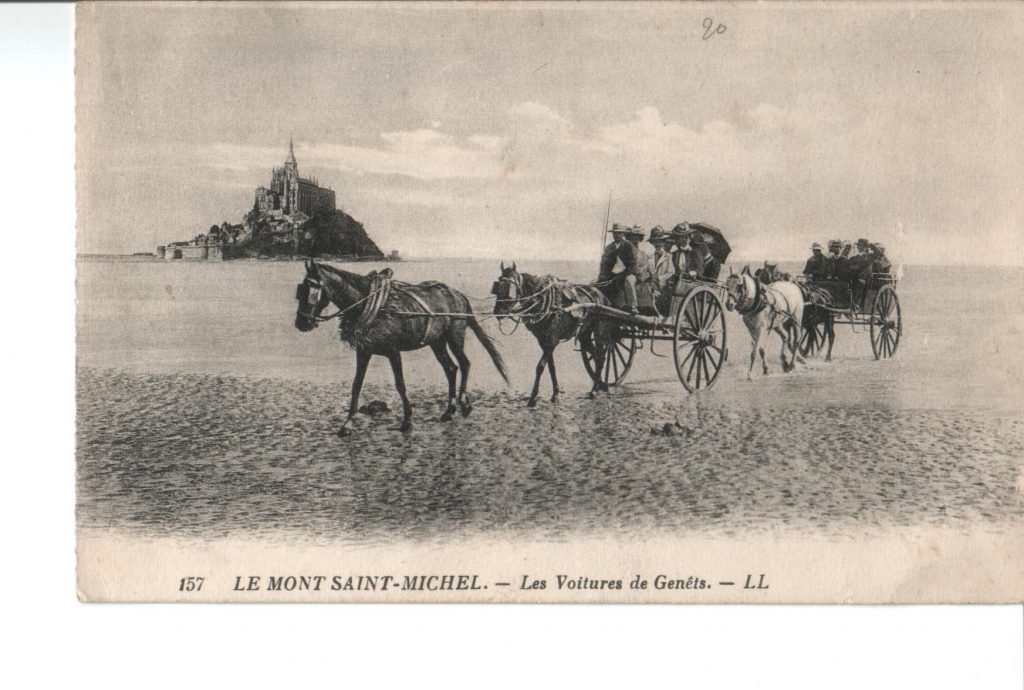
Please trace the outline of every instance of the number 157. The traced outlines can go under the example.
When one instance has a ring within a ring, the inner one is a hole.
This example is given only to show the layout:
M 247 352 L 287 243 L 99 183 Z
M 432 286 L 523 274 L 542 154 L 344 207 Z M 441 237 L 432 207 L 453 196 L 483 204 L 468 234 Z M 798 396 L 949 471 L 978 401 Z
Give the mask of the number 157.
M 189 576 L 180 579 L 179 584 L 179 591 L 190 592 L 200 592 L 205 579 L 205 577 Z

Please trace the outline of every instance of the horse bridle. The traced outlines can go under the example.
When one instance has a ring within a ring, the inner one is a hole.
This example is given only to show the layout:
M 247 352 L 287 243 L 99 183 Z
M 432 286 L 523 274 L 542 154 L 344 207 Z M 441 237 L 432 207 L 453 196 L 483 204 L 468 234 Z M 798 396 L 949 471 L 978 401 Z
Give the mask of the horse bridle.
M 511 276 L 502 276 L 492 284 L 491 294 L 495 296 L 497 303 L 508 302 L 512 304 L 510 311 L 514 310 L 514 305 L 519 302 L 522 294 L 522 276 L 517 272 L 513 271 Z M 503 283 L 508 283 L 514 291 L 510 290 L 509 296 L 505 298 L 498 297 L 499 293 L 499 286 Z
M 322 316 L 313 312 L 325 295 L 330 302 L 330 294 L 326 287 L 319 281 L 315 281 L 307 277 L 303 282 L 297 285 L 296 292 L 296 299 L 302 304 L 309 305 L 311 311 L 307 314 L 303 314 L 303 317 L 308 319 L 315 324 L 322 322 L 331 320 L 340 316 L 344 310 L 339 309 L 337 312 L 328 316 Z

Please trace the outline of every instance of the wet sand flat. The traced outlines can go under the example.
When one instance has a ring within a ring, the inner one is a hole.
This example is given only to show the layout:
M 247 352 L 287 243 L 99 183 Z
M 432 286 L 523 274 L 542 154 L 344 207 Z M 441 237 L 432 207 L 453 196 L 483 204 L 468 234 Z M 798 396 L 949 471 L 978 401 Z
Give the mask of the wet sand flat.
M 679 422 L 686 429 L 665 437 L 635 419 L 670 419 L 664 402 L 624 392 L 593 401 L 574 395 L 531 412 L 515 394 L 491 393 L 477 397 L 471 417 L 447 423 L 436 421 L 444 399 L 426 391 L 413 391 L 419 416 L 411 434 L 395 432 L 397 413 L 362 418 L 356 435 L 341 440 L 332 433 L 342 420 L 336 387 L 284 380 L 188 375 L 134 375 L 85 369 L 79 377 L 79 525 L 195 537 L 292 535 L 296 538 L 364 540 L 429 539 L 494 531 L 543 539 L 580 531 L 622 533 L 792 530 L 815 533 L 872 532 L 894 526 L 1003 524 L 1024 518 L 1024 497 L 1019 490 L 1024 425 L 1014 417 L 940 410 L 876 410 L 854 407 L 790 410 L 786 426 L 775 424 L 772 413 L 753 407 L 728 409 L 705 404 Z M 372 387 L 365 399 L 391 399 L 394 393 Z
M 347 410 L 354 355 L 329 324 L 305 335 L 294 329 L 294 285 L 303 274 L 299 263 L 163 264 L 81 264 L 79 268 L 78 355 L 78 526 L 158 536 L 377 541 L 396 539 L 426 540 L 485 534 L 560 540 L 578 534 L 797 533 L 856 536 L 906 525 L 1000 530 L 1024 518 L 1024 404 L 1021 400 L 1020 316 L 1005 314 L 1007 284 L 1024 294 L 1024 274 L 1015 268 L 983 274 L 940 268 L 910 270 L 898 287 L 905 317 L 904 336 L 895 360 L 874 362 L 867 334 L 838 326 L 834 361 L 809 360 L 790 375 L 779 372 L 777 343 L 769 346 L 770 375 L 745 380 L 750 339 L 735 313 L 727 316 L 730 357 L 717 384 L 708 392 L 688 396 L 675 377 L 668 344 L 644 344 L 626 381 L 606 396 L 587 400 L 588 380 L 571 342 L 556 351 L 562 401 L 550 404 L 550 380 L 544 375 L 538 409 L 524 408 L 540 349 L 524 329 L 502 336 L 491 319 L 484 325 L 498 340 L 513 381 L 506 387 L 476 341 L 468 340 L 472 416 L 442 424 L 444 378 L 429 350 L 404 356 L 415 417 L 412 433 L 397 432 L 400 406 L 386 361 L 374 359 L 361 402 L 385 401 L 392 411 L 358 418 L 355 435 L 341 440 L 334 434 Z M 397 276 L 410 282 L 439 277 L 474 297 L 483 295 L 498 271 L 490 262 L 412 262 L 393 265 Z M 584 281 L 593 268 L 583 263 L 519 267 Z M 651 432 L 667 424 L 676 431 L 670 436 Z

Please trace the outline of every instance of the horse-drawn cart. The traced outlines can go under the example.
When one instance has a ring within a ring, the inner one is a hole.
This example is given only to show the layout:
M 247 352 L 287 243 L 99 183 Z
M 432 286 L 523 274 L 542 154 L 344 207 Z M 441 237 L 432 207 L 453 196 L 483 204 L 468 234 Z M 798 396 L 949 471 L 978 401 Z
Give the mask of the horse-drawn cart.
M 603 385 L 613 386 L 623 381 L 630 370 L 636 353 L 646 342 L 653 355 L 668 357 L 655 351 L 655 342 L 671 342 L 673 361 L 678 378 L 689 393 L 713 387 L 728 356 L 724 302 L 724 287 L 717 283 L 680 279 L 672 298 L 668 314 L 662 315 L 652 308 L 645 308 L 638 315 L 607 305 L 581 304 L 573 308 L 585 308 L 590 314 L 590 318 L 578 335 L 582 359 L 588 374 Z M 602 354 L 599 341 L 609 343 Z M 603 329 L 602 338 L 595 335 Z
M 834 279 L 828 280 L 809 281 L 804 284 L 811 290 L 827 295 L 827 299 L 814 301 L 815 308 L 809 311 L 800 345 L 801 352 L 806 356 L 813 356 L 819 352 L 826 340 L 830 319 L 833 324 L 850 325 L 855 332 L 858 326 L 868 328 L 875 360 L 894 357 L 902 334 L 902 320 L 900 303 L 896 291 L 896 280 L 890 273 L 872 273 L 866 285 L 860 286 L 855 281 Z

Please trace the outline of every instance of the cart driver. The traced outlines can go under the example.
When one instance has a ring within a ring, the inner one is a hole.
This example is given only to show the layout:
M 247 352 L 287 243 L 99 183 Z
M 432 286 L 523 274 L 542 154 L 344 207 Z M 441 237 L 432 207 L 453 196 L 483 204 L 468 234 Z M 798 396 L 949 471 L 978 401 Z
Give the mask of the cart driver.
M 824 279 L 828 273 L 828 261 L 823 254 L 821 244 L 816 242 L 812 244 L 812 255 L 807 261 L 803 270 L 803 274 L 809 277 L 812 281 Z
M 603 252 L 599 271 L 598 282 L 604 284 L 621 281 L 627 307 L 630 313 L 638 313 L 636 291 L 638 268 L 638 250 L 634 243 L 626 239 L 626 234 L 632 232 L 630 228 L 617 223 L 612 228 L 613 241 L 606 246 Z M 613 293 L 615 289 L 609 290 L 610 286 L 602 285 L 606 293 Z M 613 271 L 620 263 L 623 269 L 618 272 Z

